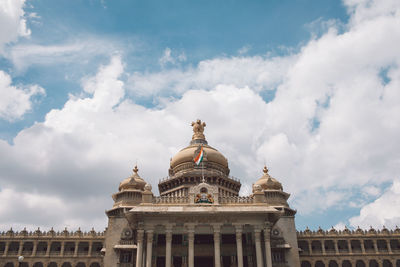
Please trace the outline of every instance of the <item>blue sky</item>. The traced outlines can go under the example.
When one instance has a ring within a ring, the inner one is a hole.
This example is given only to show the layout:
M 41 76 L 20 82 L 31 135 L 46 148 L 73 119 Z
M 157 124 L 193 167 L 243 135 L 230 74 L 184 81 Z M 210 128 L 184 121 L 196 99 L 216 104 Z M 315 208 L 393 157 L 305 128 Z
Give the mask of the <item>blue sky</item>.
M 3 96 L 0 104 L 0 200 L 9 204 L 9 208 L 0 209 L 0 217 L 9 219 L 0 222 L 0 227 L 71 227 L 102 228 L 107 223 L 102 211 L 112 205 L 110 195 L 116 191 L 121 180 L 129 175 L 133 162 L 139 161 L 141 173 L 156 191 L 158 179 L 166 176 L 169 158 L 189 142 L 191 128 L 186 126 L 193 120 L 200 118 L 207 122 L 206 136 L 211 144 L 225 154 L 229 161 L 232 174 L 243 181 L 242 194 L 251 193 L 251 186 L 261 175 L 264 162 L 269 166 L 272 175 L 282 182 L 286 191 L 292 194 L 290 204 L 298 211 L 296 221 L 298 229 L 323 227 L 390 226 L 400 223 L 400 213 L 387 208 L 387 202 L 398 208 L 400 147 L 393 141 L 400 131 L 398 80 L 400 55 L 396 46 L 399 36 L 400 5 L 395 0 L 325 1 L 309 0 L 287 1 L 126 1 L 90 0 L 84 1 L 0 0 L 0 92 Z M 66 215 L 60 217 L 50 211 L 41 217 L 33 216 L 45 207 L 46 201 Z M 32 217 L 28 220 L 12 211 L 17 206 Z

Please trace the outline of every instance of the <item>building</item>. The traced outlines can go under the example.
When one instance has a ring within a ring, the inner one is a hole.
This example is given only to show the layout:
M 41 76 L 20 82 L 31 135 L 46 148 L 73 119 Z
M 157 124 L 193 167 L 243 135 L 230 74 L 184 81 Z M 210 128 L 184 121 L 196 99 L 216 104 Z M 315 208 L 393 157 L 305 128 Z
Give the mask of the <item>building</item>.
M 18 265 L 17 256 L 25 256 L 20 266 L 47 267 L 84 267 L 115 266 L 124 267 L 133 266 L 150 267 L 154 266 L 179 267 L 209 266 L 222 267 L 228 266 L 243 267 L 300 267 L 400 267 L 400 229 L 390 231 L 384 228 L 380 232 L 373 229 L 366 231 L 359 229 L 338 231 L 334 229 L 327 231 L 320 229 L 315 232 L 308 230 L 296 232 L 295 223 L 295 211 L 288 205 L 287 201 L 290 195 L 284 191 L 281 183 L 270 175 L 266 166 L 253 185 L 253 193 L 248 196 L 239 196 L 240 181 L 231 177 L 227 159 L 217 150 L 209 145 L 204 135 L 205 123 L 198 120 L 192 123 L 193 135 L 189 145 L 177 153 L 171 160 L 168 178 L 160 181 L 158 188 L 161 196 L 154 196 L 151 185 L 141 178 L 136 165 L 133 174 L 120 183 L 118 190 L 113 196 L 114 204 L 112 208 L 106 211 L 108 226 L 104 233 L 88 232 L 69 232 L 66 228 L 62 233 L 36 231 L 32 233 L 25 231 L 0 233 L 0 266 L 10 267 Z

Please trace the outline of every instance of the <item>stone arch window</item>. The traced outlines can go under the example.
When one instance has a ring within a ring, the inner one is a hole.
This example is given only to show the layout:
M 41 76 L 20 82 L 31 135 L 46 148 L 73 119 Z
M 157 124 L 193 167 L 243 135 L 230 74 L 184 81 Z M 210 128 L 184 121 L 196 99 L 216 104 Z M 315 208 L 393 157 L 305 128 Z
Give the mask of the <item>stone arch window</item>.
M 311 263 L 308 261 L 302 261 L 301 263 L 301 267 L 311 267 Z
M 9 262 L 5 264 L 4 267 L 14 267 L 14 264 L 11 262 Z
M 393 240 L 390 240 L 390 246 L 393 252 L 398 251 L 400 250 L 400 244 L 399 240 L 395 239 L 391 239 Z
M 379 267 L 379 265 L 377 261 L 375 260 L 370 260 L 369 263 L 369 267 Z
M 356 263 L 356 267 L 365 267 L 365 265 L 364 261 L 360 260 L 357 260 Z
M 304 240 L 300 240 L 298 243 L 298 246 L 301 250 L 301 254 L 306 254 L 308 255 L 309 253 L 309 249 L 308 242 Z
M 57 263 L 55 262 L 50 262 L 47 267 L 57 267 Z
M 327 266 L 332 267 L 338 267 L 338 263 L 334 260 L 330 260 L 332 261 L 329 261 L 329 265 Z
M 322 261 L 318 261 L 315 263 L 315 267 L 325 267 L 325 265 Z
M 312 248 L 312 252 L 315 253 L 322 253 L 322 246 L 320 241 L 318 240 L 314 240 L 314 242 L 313 240 L 311 244 Z
M 100 267 L 100 264 L 96 262 L 92 262 L 94 263 L 91 263 L 90 267 Z
M 352 267 L 352 265 L 350 261 L 348 260 L 344 260 L 342 263 L 342 267 Z
M 62 265 L 62 267 L 72 267 L 71 263 L 69 262 L 64 262 Z
M 43 263 L 41 262 L 38 262 L 34 263 L 33 267 L 43 267 Z
M 325 243 L 325 250 L 327 254 L 334 254 L 336 253 L 334 244 L 333 240 L 326 240 Z
M 374 252 L 375 248 L 374 250 L 374 246 L 372 240 L 364 240 L 364 245 L 366 253 L 367 252 Z
M 377 243 L 378 251 L 383 252 L 387 252 L 388 250 L 386 240 L 380 239 L 376 241 L 378 242 Z
M 78 267 L 86 267 L 85 263 L 81 262 L 80 262 L 75 266 Z
M 383 259 L 383 267 L 393 267 L 393 266 L 390 260 L 385 259 L 384 261 Z
M 339 240 L 338 243 L 338 248 L 339 252 L 344 253 L 342 252 L 347 252 L 349 251 L 348 246 L 347 240 Z
M 351 246 L 353 253 L 361 253 L 362 251 L 361 247 L 361 243 L 360 240 L 351 240 Z

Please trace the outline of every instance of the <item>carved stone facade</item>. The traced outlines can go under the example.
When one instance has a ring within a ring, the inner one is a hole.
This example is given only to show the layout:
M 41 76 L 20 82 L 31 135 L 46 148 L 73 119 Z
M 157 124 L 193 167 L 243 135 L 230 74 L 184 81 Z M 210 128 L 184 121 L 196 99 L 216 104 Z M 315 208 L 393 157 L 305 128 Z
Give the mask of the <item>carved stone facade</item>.
M 393 231 L 386 229 L 379 231 L 372 229 L 366 231 L 359 229 L 352 231 L 325 230 L 296 232 L 295 223 L 295 211 L 287 203 L 290 194 L 284 192 L 282 184 L 270 175 L 268 168 L 264 167 L 262 176 L 254 181 L 252 194 L 239 197 L 240 181 L 230 175 L 228 160 L 216 149 L 208 145 L 204 133 L 205 123 L 198 120 L 192 123 L 194 133 L 188 147 L 182 149 L 171 159 L 168 177 L 160 181 L 158 188 L 161 196 L 153 196 L 151 185 L 139 176 L 139 169 L 135 166 L 132 175 L 122 181 L 113 197 L 114 203 L 113 207 L 106 211 L 108 222 L 107 230 L 101 234 L 93 231 L 88 233 L 63 231 L 57 233 L 53 231 L 45 232 L 38 230 L 32 233 L 24 231 L 17 233 L 11 231 L 0 233 L 0 267 L 24 266 L 29 267 L 133 267 L 195 267 L 199 266 L 232 267 L 400 267 L 400 228 Z M 25 256 L 20 266 L 17 260 L 17 256 Z

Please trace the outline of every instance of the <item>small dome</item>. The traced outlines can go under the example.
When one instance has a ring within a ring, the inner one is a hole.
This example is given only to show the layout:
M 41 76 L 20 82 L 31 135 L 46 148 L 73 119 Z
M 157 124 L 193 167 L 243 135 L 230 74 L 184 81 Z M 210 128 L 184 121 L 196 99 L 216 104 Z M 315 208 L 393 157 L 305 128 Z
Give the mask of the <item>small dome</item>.
M 264 171 L 264 175 L 255 183 L 255 185 L 259 185 L 261 186 L 263 190 L 278 190 L 282 191 L 283 189 L 282 184 L 276 180 L 277 179 L 271 177 L 268 173 L 268 170 L 266 166 L 264 166 L 263 173 Z
M 133 174 L 129 177 L 125 179 L 120 183 L 119 187 L 119 191 L 127 190 L 132 189 L 137 190 L 141 190 L 143 191 L 146 184 L 146 183 L 138 174 L 138 169 L 136 165 L 135 168 L 133 170 Z

